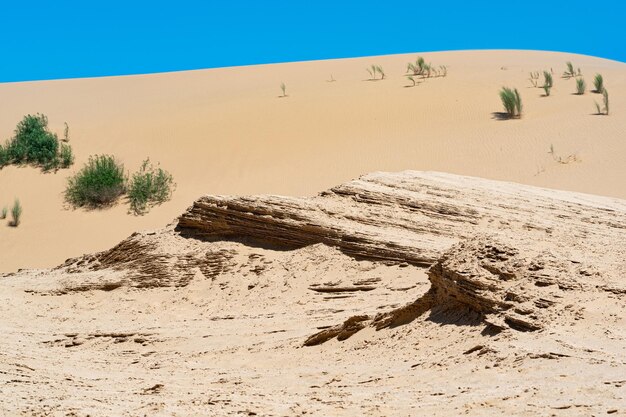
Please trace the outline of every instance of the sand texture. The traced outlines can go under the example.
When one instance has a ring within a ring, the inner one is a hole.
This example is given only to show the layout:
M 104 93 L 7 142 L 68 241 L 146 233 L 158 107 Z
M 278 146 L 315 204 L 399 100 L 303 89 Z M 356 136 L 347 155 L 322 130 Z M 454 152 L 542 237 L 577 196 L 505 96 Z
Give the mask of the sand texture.
M 405 171 L 392 173 L 374 172 L 307 198 L 261 195 L 244 197 L 207 195 L 199 198 L 167 227 L 133 234 L 105 251 L 73 258 L 53 269 L 27 270 L 0 276 L 0 411 L 6 415 L 47 416 L 191 416 L 200 415 L 324 416 L 459 415 L 582 416 L 626 413 L 626 263 L 626 200 L 435 172 Z
M 37 168 L 11 166 L 0 169 L 0 206 L 12 204 L 17 196 L 24 207 L 22 224 L 17 229 L 0 225 L 0 272 L 11 272 L 19 268 L 52 267 L 71 257 L 108 249 L 133 232 L 162 227 L 185 210 L 199 196 L 205 194 L 308 196 L 374 171 L 433 170 L 626 199 L 626 64 L 574 54 L 524 51 L 466 51 L 422 54 L 428 62 L 448 67 L 448 76 L 428 79 L 415 87 L 404 77 L 408 62 L 414 62 L 418 54 L 241 67 L 139 76 L 0 84 L 0 140 L 8 138 L 24 115 L 40 112 L 48 116 L 51 129 L 62 136 L 65 122 L 69 125 L 70 142 L 76 155 L 76 164 L 71 169 L 44 174 Z M 133 172 L 147 156 L 173 174 L 177 187 L 172 200 L 142 217 L 129 215 L 126 201 L 110 209 L 91 211 L 69 209 L 63 202 L 64 183 L 92 154 L 114 154 Z M 600 94 L 575 95 L 575 79 L 561 79 L 567 60 L 581 69 L 590 90 L 595 73 L 602 73 L 611 98 L 611 116 L 595 116 L 594 101 L 601 101 Z M 498 92 L 502 85 L 519 88 L 525 112 L 521 120 L 501 121 L 495 113 L 503 111 Z M 544 90 L 530 86 L 529 72 L 553 69 L 555 82 L 550 97 L 542 97 Z M 387 74 L 384 80 L 370 81 L 366 68 L 373 64 L 381 65 Z M 287 97 L 279 98 L 281 81 L 286 84 Z

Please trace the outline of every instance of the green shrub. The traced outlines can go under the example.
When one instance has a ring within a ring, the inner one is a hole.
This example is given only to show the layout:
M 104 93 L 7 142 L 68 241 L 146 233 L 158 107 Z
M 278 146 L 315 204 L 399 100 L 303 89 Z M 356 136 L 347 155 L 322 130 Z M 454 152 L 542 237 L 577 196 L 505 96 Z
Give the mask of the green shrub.
M 0 145 L 0 169 L 9 163 L 9 157 L 8 152 L 5 148 L 4 146 Z
M 109 155 L 97 155 L 91 157 L 85 166 L 76 174 L 73 177 L 69 178 L 65 193 L 65 198 L 67 202 L 76 207 L 86 206 L 91 208 L 109 205 L 113 203 L 124 193 L 126 181 L 123 165 L 116 161 L 114 157 Z
M 11 224 L 14 228 L 15 227 L 19 226 L 21 218 L 22 212 L 22 207 L 18 199 L 16 199 L 12 208 L 11 215 L 12 213 L 12 220 Z
M 596 74 L 596 75 L 594 78 L 594 85 L 595 89 L 594 92 L 597 93 L 603 93 L 604 87 L 602 74 Z
M 7 207 L 5 205 L 0 212 L 0 219 L 6 219 L 6 218 L 8 211 Z
M 282 82 L 280 86 L 282 93 L 282 97 L 286 97 L 287 96 L 286 93 L 286 86 L 284 82 Z
M 507 115 L 510 118 L 521 118 L 522 110 L 522 106 L 521 97 L 517 89 L 511 89 L 504 86 L 500 92 L 500 96 Z
M 585 93 L 586 87 L 586 83 L 584 80 L 584 78 L 577 78 L 576 81 L 576 94 L 578 95 L 582 95 Z
M 74 156 L 71 148 L 72 147 L 68 145 L 63 143 L 60 146 L 58 161 L 58 166 L 61 168 L 67 168 L 73 164 L 74 160 Z
M 603 98 L 603 107 L 601 107 L 596 101 L 595 104 L 598 116 L 599 115 L 609 115 L 609 99 L 608 92 L 605 87 L 602 92 Z
M 57 135 L 49 131 L 48 126 L 48 120 L 46 116 L 41 114 L 27 115 L 17 124 L 14 137 L 7 141 L 5 145 L 0 152 L 0 167 L 10 164 L 30 164 L 41 167 L 45 170 L 61 167 L 68 167 L 73 160 L 73 157 L 68 160 L 67 157 L 68 150 L 71 155 L 71 150 L 67 144 L 65 150 L 61 147 Z M 60 150 L 63 150 L 65 157 L 61 155 Z
M 572 63 L 571 62 L 567 62 L 566 65 L 567 70 L 563 73 L 563 77 L 568 79 L 576 76 L 577 75 Z M 580 67 L 578 70 L 578 75 L 580 75 Z
M 150 205 L 155 205 L 160 204 L 168 200 L 171 196 L 174 187 L 173 178 L 168 172 L 158 167 L 154 167 L 150 162 L 148 158 L 143 162 L 139 171 L 134 174 L 129 182 L 128 189 L 128 195 L 130 203 L 130 209 L 136 214 L 141 214 L 145 213 Z

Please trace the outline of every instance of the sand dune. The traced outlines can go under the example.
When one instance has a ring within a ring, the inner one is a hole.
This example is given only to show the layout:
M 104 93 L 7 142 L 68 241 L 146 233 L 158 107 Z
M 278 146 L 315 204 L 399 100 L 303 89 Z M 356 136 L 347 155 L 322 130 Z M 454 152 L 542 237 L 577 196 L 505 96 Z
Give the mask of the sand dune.
M 469 51 L 422 54 L 431 62 L 448 66 L 448 77 L 429 80 L 416 88 L 403 88 L 410 84 L 403 76 L 407 62 L 414 60 L 417 54 L 255 66 L 139 76 L 0 84 L 0 137 L 9 138 L 17 122 L 27 113 L 41 112 L 48 115 L 52 129 L 61 134 L 66 120 L 77 159 L 73 168 L 46 175 L 33 168 L 6 167 L 0 171 L 0 204 L 10 204 L 18 196 L 24 205 L 23 224 L 18 228 L 0 228 L 0 272 L 29 267 L 49 267 L 82 253 L 105 249 L 136 230 L 159 227 L 171 220 L 201 194 L 259 194 L 310 195 L 370 171 L 414 169 L 443 171 L 617 197 L 626 197 L 626 117 L 626 78 L 626 64 L 595 58 L 561 53 L 517 51 Z M 178 187 L 172 200 L 143 217 L 129 216 L 125 204 L 103 211 L 72 210 L 64 207 L 62 194 L 67 177 L 85 162 L 89 154 L 113 153 L 134 171 L 145 157 L 158 161 L 173 174 Z M 589 86 L 595 72 L 602 72 L 611 95 L 612 116 L 593 116 L 595 95 L 573 96 L 574 81 L 559 78 L 568 59 L 581 68 Z M 526 111 L 522 121 L 500 121 L 492 119 L 492 112 L 502 111 L 497 92 L 503 84 L 521 89 Z M 542 98 L 540 89 L 529 88 L 528 71 L 553 68 L 557 77 L 551 98 Z M 368 82 L 365 68 L 372 63 L 382 64 L 388 76 L 384 81 Z M 551 144 L 560 156 L 576 155 L 581 162 L 559 165 L 548 153 Z M 283 80 L 287 86 L 288 98 L 278 98 Z

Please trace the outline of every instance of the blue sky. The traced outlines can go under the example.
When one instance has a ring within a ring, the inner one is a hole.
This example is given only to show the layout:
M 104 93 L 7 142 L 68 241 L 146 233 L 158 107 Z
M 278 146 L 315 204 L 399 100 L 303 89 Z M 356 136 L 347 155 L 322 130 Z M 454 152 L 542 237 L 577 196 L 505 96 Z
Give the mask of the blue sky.
M 0 82 L 145 73 L 265 63 L 458 49 L 538 49 L 582 53 L 626 62 L 626 7 L 618 0 L 589 2 L 519 1 L 482 2 L 466 1 L 357 1 L 297 0 L 149 1 L 17 1 L 2 0 L 0 31 Z

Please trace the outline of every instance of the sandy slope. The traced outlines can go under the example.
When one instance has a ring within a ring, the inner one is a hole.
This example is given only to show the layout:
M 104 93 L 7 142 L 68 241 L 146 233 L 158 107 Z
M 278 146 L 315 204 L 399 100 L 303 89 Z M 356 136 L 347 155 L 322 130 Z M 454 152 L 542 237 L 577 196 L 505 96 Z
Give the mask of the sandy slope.
M 430 62 L 449 66 L 449 77 L 430 80 L 416 88 L 403 88 L 409 83 L 402 77 L 407 64 L 417 54 L 233 68 L 143 76 L 0 84 L 0 137 L 9 137 L 16 123 L 27 113 L 42 112 L 48 115 L 52 128 L 60 134 L 67 120 L 78 163 L 71 170 L 45 175 L 34 169 L 9 167 L 0 171 L 0 204 L 10 204 L 18 196 L 24 205 L 23 223 L 18 229 L 0 227 L 0 271 L 56 265 L 68 257 L 109 247 L 136 230 L 159 227 L 171 220 L 201 194 L 276 193 L 290 195 L 309 195 L 369 171 L 413 169 L 443 171 L 626 198 L 626 93 L 626 65 L 601 59 L 561 53 L 505 51 L 473 51 L 423 54 Z M 131 169 L 136 169 L 144 157 L 150 157 L 172 172 L 179 186 L 172 201 L 140 218 L 127 215 L 127 205 L 93 213 L 63 208 L 62 193 L 67 176 L 94 153 L 114 153 Z M 597 95 L 573 96 L 574 81 L 559 78 L 568 59 L 581 68 L 590 86 L 594 72 L 601 72 L 611 93 L 612 117 L 591 116 Z M 522 93 L 526 111 L 523 121 L 497 121 L 491 114 L 502 109 L 496 92 L 501 85 L 517 86 Z M 528 71 L 553 68 L 557 76 L 552 98 L 541 98 L 541 90 L 529 88 Z M 382 64 L 389 79 L 368 83 L 365 68 L 372 63 Z M 547 153 L 552 143 L 559 156 L 577 155 L 581 162 L 559 165 Z M 281 80 L 287 84 L 288 98 L 278 98 Z M 326 82 L 332 75 L 336 82 Z

